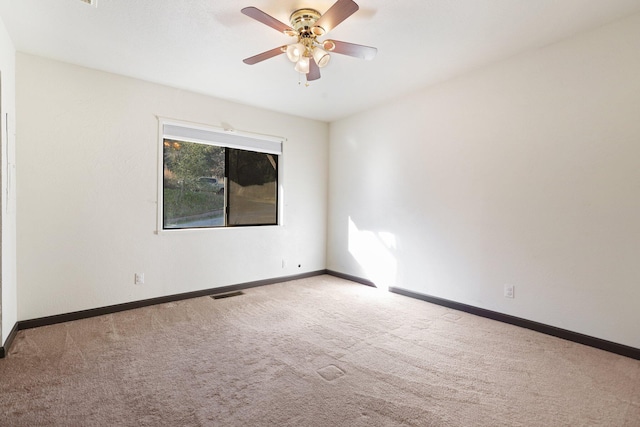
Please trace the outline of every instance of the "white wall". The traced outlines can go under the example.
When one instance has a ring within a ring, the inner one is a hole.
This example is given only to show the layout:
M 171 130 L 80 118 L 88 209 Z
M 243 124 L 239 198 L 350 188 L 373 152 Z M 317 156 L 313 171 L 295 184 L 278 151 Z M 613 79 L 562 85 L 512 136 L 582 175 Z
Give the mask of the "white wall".
M 161 296 L 325 269 L 328 150 L 328 124 L 266 111 L 158 85 L 19 53 L 17 57 L 18 161 L 18 316 L 21 320 Z M 159 148 L 157 115 L 171 118 L 287 138 L 281 165 L 283 176 L 285 226 L 165 232 L 155 235 Z M 134 286 L 134 272 L 145 272 L 145 285 Z M 282 268 L 283 257 L 288 267 Z
M 2 131 L 0 148 L 1 190 L 1 251 L 0 276 L 0 338 L 0 347 L 4 343 L 17 320 L 16 257 L 16 239 L 15 158 L 15 128 L 16 124 L 15 89 L 15 50 L 12 42 L 1 19 L 0 20 L 0 69 L 2 86 L 1 91 L 1 109 Z
M 593 31 L 514 58 L 400 99 L 385 106 L 330 124 L 329 225 L 327 268 L 409 290 L 493 310 L 640 348 L 640 90 L 640 14 Z M 515 284 L 516 299 L 503 298 L 503 284 Z

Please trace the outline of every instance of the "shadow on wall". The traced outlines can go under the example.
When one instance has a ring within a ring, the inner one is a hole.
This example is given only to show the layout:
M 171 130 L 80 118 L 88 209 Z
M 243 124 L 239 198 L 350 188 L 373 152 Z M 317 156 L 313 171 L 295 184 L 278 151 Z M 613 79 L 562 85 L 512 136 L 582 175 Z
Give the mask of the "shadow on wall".
M 379 289 L 386 290 L 397 285 L 397 261 L 394 253 L 397 247 L 395 234 L 387 232 L 375 232 L 364 230 L 360 230 L 350 216 L 348 219 L 348 249 L 350 253 L 363 269 L 368 279 L 372 281 Z

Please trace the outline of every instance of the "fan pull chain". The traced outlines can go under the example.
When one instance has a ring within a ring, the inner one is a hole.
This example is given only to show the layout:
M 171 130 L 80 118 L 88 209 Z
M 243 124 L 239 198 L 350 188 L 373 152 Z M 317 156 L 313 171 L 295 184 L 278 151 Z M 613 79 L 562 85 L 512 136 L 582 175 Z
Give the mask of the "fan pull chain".
M 298 85 L 300 86 L 302 85 L 301 78 L 302 73 L 297 73 L 298 75 Z M 309 87 L 310 85 L 309 81 L 307 80 L 306 79 L 306 73 L 305 75 L 305 87 Z

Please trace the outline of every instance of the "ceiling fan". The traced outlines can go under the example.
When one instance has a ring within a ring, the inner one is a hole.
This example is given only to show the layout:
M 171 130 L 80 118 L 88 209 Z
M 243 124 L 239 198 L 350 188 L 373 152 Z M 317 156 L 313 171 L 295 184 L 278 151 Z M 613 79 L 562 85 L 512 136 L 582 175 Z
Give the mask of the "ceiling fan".
M 290 61 L 295 63 L 295 70 L 306 75 L 307 82 L 320 79 L 320 68 L 325 67 L 330 61 L 330 53 L 337 53 L 371 61 L 377 53 L 377 48 L 328 39 L 323 41 L 318 40 L 358 10 L 359 6 L 353 0 L 338 0 L 323 14 L 314 9 L 306 8 L 295 10 L 290 16 L 290 26 L 276 19 L 264 12 L 254 7 L 248 7 L 241 9 L 242 13 L 291 37 L 296 38 L 296 42 L 281 46 L 242 60 L 245 64 L 253 65 L 260 62 L 285 53 Z

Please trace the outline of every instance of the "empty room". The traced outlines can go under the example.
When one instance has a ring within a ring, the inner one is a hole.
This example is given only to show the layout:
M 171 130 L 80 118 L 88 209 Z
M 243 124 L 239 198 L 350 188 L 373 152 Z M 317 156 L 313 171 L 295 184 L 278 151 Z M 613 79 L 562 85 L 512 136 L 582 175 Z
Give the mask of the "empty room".
M 200 0 L 0 0 L 0 426 L 640 426 L 640 0 L 255 0 L 251 2 Z

